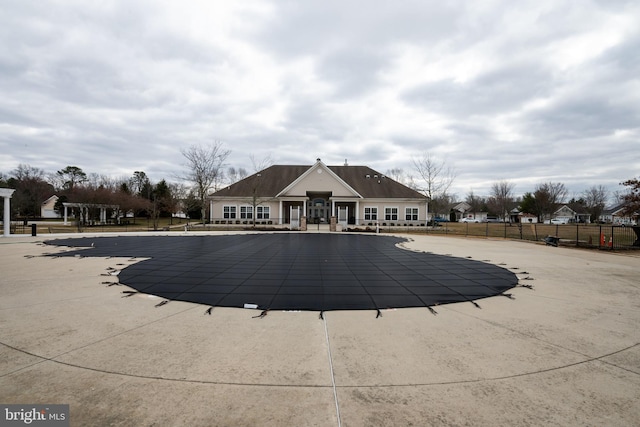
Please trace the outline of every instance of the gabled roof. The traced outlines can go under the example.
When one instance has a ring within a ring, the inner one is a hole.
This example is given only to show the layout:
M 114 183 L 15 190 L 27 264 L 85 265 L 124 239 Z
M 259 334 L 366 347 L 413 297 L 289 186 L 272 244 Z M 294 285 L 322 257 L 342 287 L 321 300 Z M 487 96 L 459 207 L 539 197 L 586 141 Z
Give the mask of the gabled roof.
M 569 204 L 564 204 L 557 209 L 554 213 L 554 215 L 558 213 L 563 210 L 567 210 L 571 211 L 574 215 L 587 215 L 589 214 L 586 209 L 582 204 L 578 203 L 567 203 Z
M 251 197 L 254 193 L 258 197 L 276 197 L 302 176 L 318 164 L 312 166 L 306 165 L 274 165 L 254 174 L 212 194 L 211 197 Z M 414 199 L 428 199 L 424 195 L 366 166 L 324 166 L 362 198 L 391 198 Z
M 469 211 L 471 209 L 471 205 L 465 202 L 459 202 L 452 207 L 452 209 L 462 213 Z
M 59 197 L 58 196 L 54 194 L 42 202 L 42 205 L 44 205 L 48 203 L 53 200 L 55 200 L 57 202 L 58 199 L 59 201 Z
M 301 191 L 301 189 L 306 192 L 314 187 L 323 186 L 330 186 L 332 185 L 324 180 L 321 182 L 315 182 L 313 171 L 320 173 L 326 172 L 334 181 L 340 187 L 351 197 L 364 198 L 360 194 L 334 172 L 330 168 L 320 161 L 319 161 L 311 167 L 279 193 L 278 192 L 277 197 L 284 196 L 291 194 L 296 196 L 295 191 Z
M 617 215 L 621 213 L 625 208 L 626 207 L 626 203 L 621 203 L 607 208 L 603 211 L 603 215 Z

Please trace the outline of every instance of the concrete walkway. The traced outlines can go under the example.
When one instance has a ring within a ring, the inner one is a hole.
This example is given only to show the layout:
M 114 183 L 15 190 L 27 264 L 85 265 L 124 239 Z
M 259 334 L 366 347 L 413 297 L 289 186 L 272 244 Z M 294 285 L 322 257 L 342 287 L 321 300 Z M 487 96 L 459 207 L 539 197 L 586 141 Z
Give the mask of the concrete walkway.
M 58 258 L 39 256 L 65 249 L 41 245 L 42 237 L 13 237 L 0 240 L 0 403 L 63 403 L 71 405 L 71 425 L 84 426 L 259 426 L 441 426 L 554 426 L 640 426 L 640 257 L 562 248 L 522 242 L 411 235 L 406 248 L 475 259 L 503 266 L 516 272 L 526 286 L 513 289 L 514 300 L 500 296 L 478 301 L 480 309 L 467 302 L 436 307 L 437 315 L 424 308 L 383 311 L 379 319 L 374 311 L 327 312 L 322 320 L 313 312 L 270 312 L 265 318 L 255 318 L 256 310 L 216 308 L 208 315 L 202 305 L 174 301 L 156 308 L 160 298 L 144 295 L 123 298 L 124 287 L 115 285 L 117 277 L 106 275 L 110 268 L 120 269 L 138 261 L 126 258 L 97 259 L 92 257 Z

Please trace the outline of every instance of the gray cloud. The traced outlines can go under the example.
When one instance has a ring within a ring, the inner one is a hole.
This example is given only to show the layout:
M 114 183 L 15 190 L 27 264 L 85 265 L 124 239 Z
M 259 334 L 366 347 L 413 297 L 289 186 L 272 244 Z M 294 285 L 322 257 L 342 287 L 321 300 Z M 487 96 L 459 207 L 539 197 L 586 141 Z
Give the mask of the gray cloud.
M 221 140 L 232 150 L 229 163 L 250 169 L 249 155 L 271 157 L 280 163 L 311 164 L 317 156 L 330 164 L 366 164 L 383 171 L 399 166 L 411 174 L 411 157 L 429 151 L 459 170 L 454 191 L 462 196 L 472 189 L 478 194 L 487 193 L 493 180 L 514 179 L 519 192 L 530 191 L 537 182 L 563 181 L 576 192 L 601 183 L 617 191 L 619 182 L 638 175 L 640 160 L 634 149 L 640 136 L 640 56 L 640 6 L 633 1 L 583 3 L 559 2 L 405 2 L 397 4 L 370 2 L 288 2 L 228 4 L 205 2 L 110 2 L 106 3 L 7 1 L 0 19 L 0 172 L 8 173 L 21 162 L 53 172 L 72 163 L 89 172 L 124 175 L 143 169 L 153 180 L 170 179 L 181 169 L 180 147 Z
M 460 83 L 449 81 L 432 82 L 406 91 L 402 96 L 405 101 L 417 107 L 446 114 L 469 116 L 474 115 L 492 115 L 514 111 L 533 98 L 548 95 L 553 84 L 549 72 L 541 69 L 532 63 L 506 67 L 486 73 L 471 81 Z

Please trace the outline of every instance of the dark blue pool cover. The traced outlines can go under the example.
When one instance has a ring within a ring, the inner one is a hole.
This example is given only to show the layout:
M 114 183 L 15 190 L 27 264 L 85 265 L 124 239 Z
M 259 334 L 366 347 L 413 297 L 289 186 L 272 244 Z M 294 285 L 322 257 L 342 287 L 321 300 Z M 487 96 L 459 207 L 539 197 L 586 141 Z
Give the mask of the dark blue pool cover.
M 46 242 L 53 245 L 90 248 L 66 252 L 57 256 L 134 257 L 151 258 L 124 268 L 118 275 L 119 282 L 142 293 L 155 295 L 170 300 L 188 301 L 213 306 L 236 307 L 253 304 L 264 310 L 355 310 L 434 306 L 447 303 L 471 301 L 500 294 L 517 285 L 518 279 L 514 273 L 495 265 L 469 259 L 407 250 L 395 245 L 406 240 L 398 237 L 373 235 L 274 233 L 259 234 L 204 236 L 134 236 L 58 239 Z

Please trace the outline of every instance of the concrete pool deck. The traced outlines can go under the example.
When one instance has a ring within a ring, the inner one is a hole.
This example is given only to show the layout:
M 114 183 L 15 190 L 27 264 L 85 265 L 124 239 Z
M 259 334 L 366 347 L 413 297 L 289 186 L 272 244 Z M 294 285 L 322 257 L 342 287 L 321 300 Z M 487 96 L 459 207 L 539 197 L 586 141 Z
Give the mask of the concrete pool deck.
M 65 250 L 40 243 L 52 237 L 9 237 L 0 241 L 0 404 L 69 403 L 72 425 L 207 425 L 389 426 L 410 425 L 563 425 L 640 425 L 640 258 L 637 253 L 621 254 L 553 247 L 525 242 L 410 235 L 407 248 L 498 264 L 516 273 L 523 283 L 534 288 L 517 287 L 510 291 L 515 299 L 498 296 L 477 301 L 481 309 L 468 302 L 437 306 L 435 315 L 425 308 L 386 309 L 378 319 L 375 311 L 330 311 L 321 320 L 316 312 L 272 312 L 258 319 L 256 310 L 215 307 L 208 316 L 203 305 L 176 301 L 157 307 L 162 298 L 139 294 L 124 298 L 123 286 L 108 286 L 118 278 L 104 274 L 138 261 L 128 258 L 44 257 L 40 255 Z

